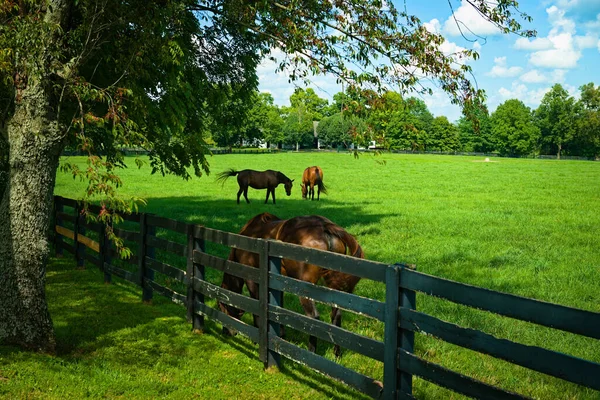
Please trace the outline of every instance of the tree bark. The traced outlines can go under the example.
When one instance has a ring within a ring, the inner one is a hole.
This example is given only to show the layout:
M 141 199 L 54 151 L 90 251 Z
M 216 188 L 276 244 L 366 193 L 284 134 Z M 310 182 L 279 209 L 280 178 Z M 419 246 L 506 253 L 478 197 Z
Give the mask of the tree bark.
M 49 0 L 43 22 L 53 26 L 61 25 L 62 29 L 55 29 L 53 34 L 47 36 L 44 51 L 38 53 L 39 59 L 28 59 L 26 55 L 17 62 L 17 73 L 29 72 L 32 76 L 21 76 L 20 86 L 15 86 L 16 94 L 13 112 L 7 119 L 3 134 L 5 142 L 1 150 L 8 149 L 7 174 L 0 200 L 0 343 L 17 345 L 29 349 L 53 353 L 56 347 L 55 336 L 45 294 L 46 267 L 49 255 L 48 237 L 56 174 L 60 154 L 64 146 L 64 131 L 59 123 L 58 108 L 60 102 L 55 79 L 59 74 L 52 68 L 61 61 L 54 59 L 53 48 L 60 47 L 73 2 L 68 0 Z
M 558 146 L 557 159 L 560 160 L 561 156 L 562 145 L 559 142 Z
M 21 100 L 8 124 L 9 164 L 8 180 L 0 205 L 0 342 L 46 352 L 55 352 L 55 337 L 45 295 L 45 271 L 49 253 L 48 233 L 52 206 L 54 185 L 63 139 L 51 101 L 51 87 L 44 87 L 39 81 L 30 85 L 23 91 Z

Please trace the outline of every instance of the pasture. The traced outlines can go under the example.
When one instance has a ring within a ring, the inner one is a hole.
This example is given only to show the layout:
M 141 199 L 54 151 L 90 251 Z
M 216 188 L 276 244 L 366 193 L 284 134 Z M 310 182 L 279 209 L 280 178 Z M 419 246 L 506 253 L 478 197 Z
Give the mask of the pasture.
M 369 259 L 388 263 L 405 262 L 416 264 L 419 271 L 483 287 L 592 311 L 600 312 L 600 213 L 600 163 L 544 160 L 496 159 L 488 164 L 475 157 L 400 155 L 362 155 L 358 160 L 345 153 L 288 153 L 284 154 L 221 155 L 210 158 L 211 176 L 185 181 L 175 177 L 149 176 L 150 166 L 138 170 L 131 159 L 131 168 L 119 172 L 125 182 L 121 193 L 147 198 L 146 211 L 182 221 L 198 223 L 213 228 L 235 232 L 251 217 L 267 210 L 282 218 L 311 214 L 323 215 L 355 235 Z M 421 335 L 416 335 L 416 352 L 427 359 L 481 380 L 537 398 L 598 398 L 598 393 Z M 600 362 L 600 342 L 495 316 L 440 300 L 417 296 L 417 309 L 446 320 L 525 344 L 544 347 Z M 236 204 L 237 183 L 231 178 L 223 187 L 215 182 L 216 174 L 230 168 L 277 169 L 296 181 L 290 197 L 285 196 L 283 186 L 277 188 L 277 204 L 264 204 L 266 192 L 249 189 L 250 204 Z M 319 201 L 302 200 L 299 185 L 304 168 L 313 165 L 322 166 L 328 194 Z M 341 358 L 342 363 L 371 376 L 382 377 L 382 365 L 346 351 Z M 343 319 L 342 327 L 379 339 L 383 336 L 382 326 L 365 318 L 352 317 Z M 59 172 L 55 194 L 79 199 L 85 185 Z M 417 398 L 437 398 L 460 397 L 417 378 L 414 383 Z M 354 293 L 384 301 L 383 286 L 360 281 Z M 317 352 L 333 359 L 333 346 L 321 346 Z M 323 306 L 320 318 L 328 320 L 328 310 Z M 289 397 L 283 392 L 274 392 L 271 397 Z M 69 161 L 84 162 L 74 156 Z

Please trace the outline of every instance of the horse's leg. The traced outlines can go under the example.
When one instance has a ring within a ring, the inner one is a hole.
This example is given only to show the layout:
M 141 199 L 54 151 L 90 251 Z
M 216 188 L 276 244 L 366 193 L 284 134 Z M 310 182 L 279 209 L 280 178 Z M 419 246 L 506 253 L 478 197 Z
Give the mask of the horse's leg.
M 259 298 L 259 285 L 253 281 L 248 280 L 246 283 L 248 289 L 251 297 L 254 299 L 258 300 Z M 253 313 L 253 318 L 254 326 L 258 328 L 260 323 L 259 316 L 254 314 Z
M 275 204 L 276 203 L 275 198 L 275 188 L 273 188 L 271 189 L 273 204 Z
M 237 204 L 240 204 L 240 197 L 244 190 L 241 186 L 240 186 L 239 190 L 237 194 Z
M 270 188 L 267 188 L 266 197 L 265 204 L 269 203 L 268 202 L 269 197 L 270 193 Z
M 308 317 L 313 318 L 319 320 L 320 316 L 313 300 L 304 297 L 300 297 L 300 301 L 305 313 Z M 311 352 L 316 353 L 317 343 L 317 338 L 314 336 L 309 336 L 309 343 L 308 350 Z
M 331 316 L 331 322 L 334 326 L 341 327 L 342 314 L 342 310 L 336 307 L 332 307 Z M 341 350 L 339 345 L 335 345 L 334 348 L 334 354 L 336 358 L 342 357 L 341 356 Z
M 318 196 L 317 200 L 320 201 L 320 197 L 321 185 L 319 184 L 317 184 L 317 198 Z
M 244 279 L 225 273 L 222 280 L 221 288 L 229 290 L 235 293 L 242 293 L 244 283 Z M 243 311 L 232 306 L 219 302 L 219 307 L 222 312 L 230 316 L 239 320 L 243 316 Z M 223 325 L 222 333 L 228 336 L 234 336 L 237 332 L 224 326 Z M 231 255 L 229 259 L 232 259 Z
M 249 205 L 250 202 L 247 195 L 248 191 L 248 187 L 247 185 L 244 189 L 244 193 L 243 193 L 246 201 Z

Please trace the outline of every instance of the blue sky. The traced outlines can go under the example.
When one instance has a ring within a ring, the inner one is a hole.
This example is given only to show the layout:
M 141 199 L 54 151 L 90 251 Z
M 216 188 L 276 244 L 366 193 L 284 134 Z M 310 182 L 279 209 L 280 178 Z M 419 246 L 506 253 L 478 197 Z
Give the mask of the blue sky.
M 466 34 L 467 38 L 478 41 L 474 43 L 462 37 L 456 26 L 447 0 L 406 0 L 408 12 L 417 15 L 430 30 L 442 33 L 446 39 L 442 51 L 452 52 L 459 48 L 475 48 L 481 56 L 478 60 L 469 62 L 473 69 L 474 77 L 479 87 L 487 91 L 488 105 L 492 111 L 501 103 L 512 98 L 517 98 L 530 107 L 536 108 L 544 95 L 554 83 L 561 83 L 572 95 L 577 96 L 581 85 L 589 82 L 600 83 L 600 0 L 520 0 L 520 9 L 534 18 L 532 23 L 523 23 L 525 29 L 537 30 L 537 37 L 533 39 L 522 38 L 516 35 L 504 35 L 479 16 L 473 8 L 461 0 L 451 0 L 456 18 L 469 26 L 473 33 L 486 39 L 482 40 L 471 34 Z M 284 73 L 276 74 L 273 62 L 265 61 L 258 69 L 260 82 L 259 90 L 270 92 L 278 105 L 289 105 L 289 97 L 295 88 Z M 446 115 L 452 122 L 460 117 L 460 109 L 450 104 L 449 97 L 435 87 L 433 96 L 421 96 L 435 115 Z M 313 87 L 321 97 L 329 99 L 342 88 L 335 83 L 335 78 L 327 76 L 313 77 Z

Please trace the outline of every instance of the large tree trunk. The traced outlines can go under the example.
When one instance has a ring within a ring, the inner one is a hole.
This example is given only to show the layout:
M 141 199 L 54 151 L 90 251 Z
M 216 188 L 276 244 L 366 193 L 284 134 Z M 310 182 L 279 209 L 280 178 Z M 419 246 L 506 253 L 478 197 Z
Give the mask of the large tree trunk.
M 557 159 L 560 160 L 561 156 L 562 145 L 560 143 L 558 144 Z
M 46 51 L 31 53 L 40 59 L 28 59 L 26 54 L 18 61 L 17 74 L 29 73 L 33 76 L 19 75 L 19 80 L 15 79 L 14 110 L 2 130 L 4 145 L 1 150 L 5 151 L 8 144 L 8 177 L 4 181 L 4 190 L 0 189 L 0 343 L 18 345 L 28 349 L 50 352 L 54 352 L 56 347 L 54 331 L 45 295 L 46 266 L 49 254 L 48 234 L 56 173 L 60 154 L 64 145 L 64 132 L 60 127 L 57 111 L 60 101 L 57 94 L 55 62 L 52 48 L 61 47 L 63 33 L 73 5 L 71 0 L 49 0 L 43 21 L 50 26 L 62 26 L 46 37 Z
M 19 345 L 26 348 L 49 352 L 55 351 L 55 337 L 45 295 L 45 270 L 49 254 L 48 233 L 56 172 L 63 140 L 53 108 L 50 83 L 45 87 L 38 81 L 31 84 L 21 92 L 22 96 L 7 127 L 9 150 L 9 170 L 8 179 L 0 205 L 0 343 Z

